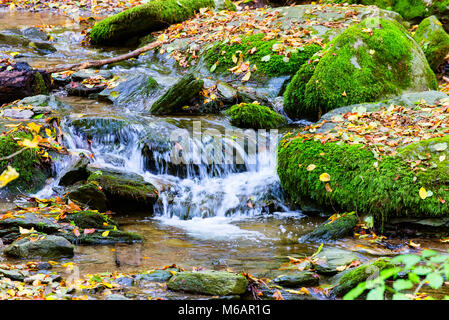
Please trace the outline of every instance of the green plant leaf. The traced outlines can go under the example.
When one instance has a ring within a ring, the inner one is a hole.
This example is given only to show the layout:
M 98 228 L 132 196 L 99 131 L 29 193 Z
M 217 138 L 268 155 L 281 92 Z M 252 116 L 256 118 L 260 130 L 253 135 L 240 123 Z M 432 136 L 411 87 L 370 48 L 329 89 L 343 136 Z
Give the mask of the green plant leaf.
M 392 300 L 410 300 L 410 298 L 409 298 L 405 295 L 402 293 L 396 293 L 392 296 Z
M 412 281 L 414 283 L 418 283 L 420 282 L 420 278 L 416 273 L 412 272 L 411 271 L 408 275 L 410 281 Z
M 379 286 L 369 291 L 369 292 L 366 299 L 369 300 L 384 300 L 384 298 L 385 286 Z
M 409 289 L 413 288 L 413 282 L 409 280 L 401 279 L 397 279 L 393 284 L 393 288 L 398 291 L 406 290 Z
M 428 258 L 433 256 L 438 255 L 438 254 L 439 253 L 434 250 L 427 249 L 423 250 L 421 254 L 423 258 Z
M 432 269 L 428 267 L 424 266 L 416 266 L 413 270 L 417 275 L 421 275 L 423 276 L 428 274 L 432 272 Z
M 437 272 L 433 272 L 433 273 L 428 274 L 426 278 L 430 287 L 434 289 L 438 289 L 442 286 L 444 281 L 442 276 L 438 273 Z
M 404 264 L 406 269 L 408 269 L 415 265 L 416 264 L 421 261 L 421 257 L 417 255 L 411 254 L 407 254 L 405 255 L 401 255 L 394 258 L 393 258 L 391 262 L 395 264 Z

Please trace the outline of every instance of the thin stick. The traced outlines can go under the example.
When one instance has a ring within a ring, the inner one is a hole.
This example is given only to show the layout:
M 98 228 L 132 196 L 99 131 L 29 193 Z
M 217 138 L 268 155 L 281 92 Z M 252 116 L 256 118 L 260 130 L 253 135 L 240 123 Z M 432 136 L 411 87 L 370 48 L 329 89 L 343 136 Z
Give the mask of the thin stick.
M 0 161 L 2 161 L 10 159 L 16 156 L 21 153 L 25 150 L 29 148 L 23 148 L 19 150 L 8 156 L 0 158 Z
M 53 73 L 65 71 L 70 70 L 79 70 L 93 67 L 97 67 L 118 62 L 139 56 L 141 54 L 151 50 L 163 44 L 171 42 L 167 40 L 165 41 L 159 41 L 153 42 L 133 51 L 126 54 L 111 58 L 96 60 L 88 61 L 74 64 L 64 65 L 57 66 L 46 70 L 49 73 Z

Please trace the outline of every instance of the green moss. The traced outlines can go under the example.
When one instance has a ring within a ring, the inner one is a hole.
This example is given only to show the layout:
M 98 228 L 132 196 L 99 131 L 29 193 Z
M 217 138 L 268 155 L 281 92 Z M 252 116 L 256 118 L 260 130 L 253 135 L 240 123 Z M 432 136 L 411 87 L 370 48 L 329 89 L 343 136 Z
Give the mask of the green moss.
M 147 34 L 153 31 L 161 30 L 172 24 L 181 22 L 186 20 L 193 16 L 195 12 L 204 7 L 214 7 L 214 0 L 154 0 L 146 4 L 129 9 L 100 21 L 91 29 L 90 36 L 92 43 L 97 44 L 111 45 L 125 42 L 133 37 Z
M 381 160 L 377 160 L 372 152 L 357 144 L 351 145 L 335 142 L 323 144 L 319 141 L 309 140 L 299 137 L 291 140 L 287 137 L 281 141 L 278 151 L 278 172 L 282 185 L 289 195 L 293 202 L 300 204 L 306 199 L 311 199 L 319 204 L 343 211 L 355 211 L 373 215 L 378 223 L 396 217 L 412 216 L 417 217 L 439 217 L 448 215 L 447 206 L 438 199 L 449 199 L 449 185 L 446 174 L 437 179 L 437 173 L 426 172 L 420 170 L 413 172 L 406 161 L 409 149 L 413 148 L 413 144 L 400 153 L 404 155 L 400 157 L 384 156 Z M 325 183 L 320 181 L 319 176 L 323 173 L 328 173 L 332 179 L 328 182 L 333 192 L 328 192 L 325 187 Z M 422 186 L 431 191 L 434 195 L 423 200 L 419 196 L 419 190 Z M 312 172 L 306 169 L 311 163 L 317 167 Z M 442 162 L 441 170 L 447 167 L 447 163 Z M 377 169 L 373 164 L 378 163 Z
M 423 20 L 419 25 L 414 37 L 418 44 L 421 46 L 432 69 L 435 71 L 439 68 L 445 57 L 449 52 L 449 36 L 444 30 L 441 23 L 434 15 Z
M 83 228 L 108 229 L 112 229 L 118 224 L 107 215 L 106 215 L 96 211 L 92 211 L 88 210 L 89 211 L 82 211 L 70 214 L 66 217 L 66 220 L 74 222 L 77 227 Z
M 20 191 L 25 192 L 35 192 L 42 188 L 48 175 L 50 170 L 48 166 L 43 164 L 41 159 L 35 149 L 28 149 L 10 159 L 0 161 L 0 173 L 7 169 L 8 165 L 16 169 L 20 176 L 8 184 L 6 188 L 11 192 L 16 193 Z M 5 136 L 0 136 L 0 158 L 7 157 L 23 148 L 18 145 L 16 140 L 22 140 L 26 138 L 31 140 L 32 138 L 31 134 L 19 131 Z
M 42 76 L 39 72 L 35 72 L 34 76 L 33 89 L 35 95 L 43 94 L 47 95 L 48 94 L 48 90 L 44 80 Z
M 312 57 L 308 62 L 303 64 L 298 71 L 294 76 L 291 81 L 288 85 L 284 93 L 284 110 L 290 118 L 296 119 L 302 116 L 306 118 L 314 118 L 317 116 L 315 110 L 311 110 L 313 112 L 308 112 L 309 110 L 301 110 L 300 107 L 305 99 L 305 91 L 307 83 L 308 83 L 313 75 L 319 59 L 315 59 Z M 321 117 L 321 114 L 317 115 Z
M 407 32 L 397 21 L 380 19 L 380 27 L 370 30 L 367 19 L 346 30 L 327 45 L 324 56 L 320 59 L 309 81 L 304 85 L 310 75 L 309 69 L 301 69 L 298 76 L 286 91 L 284 98 L 285 108 L 292 114 L 312 118 L 316 118 L 330 110 L 343 106 L 360 103 L 375 101 L 385 97 L 397 95 L 413 86 L 417 80 L 411 77 L 412 63 L 421 63 L 415 61 L 413 55 L 415 43 L 408 38 Z M 436 89 L 437 85 L 435 76 L 425 60 L 423 61 L 425 73 L 423 81 L 432 89 Z
M 241 103 L 242 104 L 235 105 L 224 112 L 231 117 L 231 124 L 238 127 L 242 128 L 265 129 L 277 128 L 287 123 L 286 119 L 281 115 L 275 112 L 268 107 L 257 104 L 253 104 Z
M 374 262 L 365 264 L 354 269 L 351 269 L 344 274 L 339 280 L 337 285 L 333 288 L 332 293 L 337 296 L 342 296 L 354 288 L 359 284 L 367 280 L 371 276 L 376 273 L 388 268 L 392 268 L 393 266 L 390 262 L 390 258 L 383 258 L 375 260 Z
M 239 58 L 239 51 L 242 53 L 244 61 L 249 61 L 252 66 L 254 65 L 258 68 L 255 74 L 259 74 L 269 76 L 293 75 L 299 68 L 306 61 L 315 53 L 322 48 L 315 44 L 302 47 L 295 50 L 291 48 L 286 48 L 287 51 L 291 51 L 288 59 L 272 50 L 274 44 L 280 43 L 274 39 L 266 41 L 262 40 L 265 35 L 260 33 L 249 36 L 241 37 L 241 44 L 217 44 L 206 52 L 205 59 L 209 68 L 216 64 L 215 72 L 226 72 L 237 64 L 232 60 L 233 56 Z M 254 48 L 258 49 L 252 54 L 249 52 Z

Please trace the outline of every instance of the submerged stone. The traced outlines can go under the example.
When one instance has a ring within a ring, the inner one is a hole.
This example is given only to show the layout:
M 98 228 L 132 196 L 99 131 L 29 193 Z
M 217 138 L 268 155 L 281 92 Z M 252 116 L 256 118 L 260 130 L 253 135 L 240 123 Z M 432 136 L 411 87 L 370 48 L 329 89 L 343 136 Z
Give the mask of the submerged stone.
M 306 271 L 302 271 L 289 275 L 282 275 L 278 277 L 273 280 L 275 283 L 287 288 L 308 287 L 315 286 L 319 285 L 319 276 L 312 272 Z
M 353 252 L 340 249 L 336 248 L 327 247 L 320 252 L 316 255 L 316 261 L 313 262 L 313 266 L 315 270 L 319 273 L 324 274 L 335 274 L 339 272 L 339 268 L 345 267 L 349 265 L 353 262 L 359 260 L 359 256 Z

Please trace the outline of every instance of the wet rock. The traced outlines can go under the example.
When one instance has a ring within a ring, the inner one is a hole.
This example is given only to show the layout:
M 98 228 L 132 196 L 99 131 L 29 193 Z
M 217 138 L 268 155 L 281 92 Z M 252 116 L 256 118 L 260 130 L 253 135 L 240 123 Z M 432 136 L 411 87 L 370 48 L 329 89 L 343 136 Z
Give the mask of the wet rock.
M 74 254 L 74 248 L 72 244 L 63 237 L 51 235 L 44 236 L 40 236 L 37 240 L 31 240 L 31 236 L 14 241 L 12 244 L 5 248 L 4 253 L 5 255 L 18 258 L 26 258 L 26 259 L 39 257 L 44 258 L 53 258 L 72 257 Z
M 22 47 L 23 50 L 34 51 L 38 53 L 43 55 L 50 54 L 57 51 L 56 49 L 50 41 L 48 41 L 48 36 L 43 32 L 36 28 L 28 28 L 23 30 L 15 29 L 4 30 L 0 31 L 0 43 L 12 46 L 18 47 Z
M 54 110 L 64 110 L 71 109 L 71 107 L 59 100 L 53 95 L 37 95 L 33 96 L 27 97 L 11 105 L 12 106 L 20 106 L 18 105 L 27 106 L 31 106 L 31 110 L 33 111 L 35 115 L 47 112 Z
M 116 105 L 122 106 L 128 105 L 134 109 L 136 109 L 136 105 L 143 104 L 142 109 L 147 107 L 148 100 L 153 99 L 158 91 L 159 93 L 159 85 L 150 75 L 142 74 L 131 77 L 125 81 L 120 83 L 115 87 L 111 89 L 107 88 L 99 93 L 98 98 L 101 100 L 112 102 Z
M 151 183 L 145 182 L 143 178 L 137 174 L 127 173 L 116 171 L 101 169 L 96 171 L 89 176 L 88 181 L 101 187 L 107 199 L 107 206 L 115 211 L 124 212 L 136 211 L 145 212 L 152 212 L 154 203 L 158 200 L 158 191 Z
M 108 70 L 85 69 L 84 69 L 83 69 L 76 72 L 71 75 L 71 80 L 75 82 L 80 82 L 87 79 L 95 77 L 102 77 L 105 79 L 111 79 L 113 76 L 112 72 Z
M 14 269 L 8 270 L 4 269 L 0 269 L 0 277 L 5 277 L 10 279 L 14 281 L 23 281 L 27 275 L 28 273 L 27 271 L 24 275 L 24 271 L 22 271 Z
M 114 282 L 122 287 L 129 287 L 133 285 L 134 283 L 134 279 L 131 277 L 126 276 L 122 276 L 115 279 Z
M 48 270 L 52 269 L 52 265 L 50 263 L 46 262 L 41 262 L 37 264 L 36 268 L 39 270 Z
M 125 296 L 118 294 L 111 294 L 107 296 L 106 295 L 105 300 L 132 300 L 130 299 L 125 297 Z
M 26 109 L 6 109 L 2 111 L 2 116 L 5 117 L 16 119 L 29 119 L 33 117 L 34 116 L 34 112 L 32 110 Z
M 50 85 L 50 76 L 44 71 L 33 70 L 30 66 L 23 62 L 14 65 L 10 68 L 0 67 L 0 103 L 6 103 L 26 97 L 41 94 L 46 94 Z
M 165 282 L 169 281 L 172 277 L 174 272 L 178 272 L 179 270 L 175 268 L 168 268 L 170 269 L 162 270 L 154 270 L 147 273 L 141 273 L 137 275 L 136 274 L 135 280 L 138 281 L 146 281 L 161 282 Z
M 382 270 L 393 267 L 388 258 L 381 258 L 369 263 L 364 264 L 358 267 L 353 269 L 349 269 L 341 274 L 337 275 L 331 281 L 336 284 L 330 293 L 339 297 L 343 296 L 352 289 L 356 287 L 360 283 L 365 281 L 371 276 L 375 276 L 379 274 Z
M 73 82 L 73 81 L 68 84 L 64 87 L 67 91 L 68 95 L 75 96 L 85 97 L 89 97 L 89 95 L 98 93 L 107 88 L 105 87 L 108 87 L 104 84 L 95 85 L 91 87 L 78 82 Z
M 318 240 L 323 241 L 336 240 L 344 237 L 350 235 L 356 225 L 358 220 L 356 214 L 352 214 L 343 216 L 332 222 L 328 221 L 320 225 L 311 232 L 301 238 L 301 241 L 316 241 Z
M 220 99 L 224 104 L 228 104 L 228 105 L 232 104 L 237 101 L 236 100 L 238 93 L 237 89 L 226 83 L 227 82 L 220 81 L 217 85 L 217 89 Z
M 54 219 L 48 218 L 41 215 L 29 212 L 28 212 L 18 215 L 13 218 L 0 219 L 0 229 L 15 227 L 20 227 L 28 229 L 34 228 L 34 230 L 42 232 L 49 233 L 56 232 L 60 227 Z
M 432 16 L 423 20 L 419 25 L 414 35 L 414 37 L 417 42 L 421 47 L 431 67 L 436 72 L 444 59 L 449 52 L 449 35 L 445 31 L 441 23 L 436 16 Z
M 67 196 L 69 199 L 77 201 L 82 204 L 89 206 L 89 208 L 103 212 L 107 210 L 107 201 L 106 196 L 98 187 L 98 185 L 91 183 L 85 184 L 79 184 L 74 186 L 69 189 Z
M 240 295 L 245 293 L 248 284 L 248 280 L 244 276 L 222 271 L 201 271 L 197 272 L 180 272 L 173 276 L 167 284 L 167 286 L 170 290 L 196 293 L 201 294 L 225 296 L 228 295 Z
M 317 260 L 313 262 L 313 266 L 316 271 L 321 274 L 335 274 L 339 272 L 338 268 L 344 267 L 349 265 L 353 262 L 359 260 L 359 256 L 353 252 L 340 249 L 336 248 L 324 248 L 320 253 L 316 255 Z
M 73 234 L 73 230 L 59 233 L 56 235 L 63 237 L 72 243 L 80 244 L 85 245 L 103 245 L 121 243 L 125 243 L 129 244 L 141 242 L 143 241 L 143 238 L 139 235 L 135 233 L 118 230 L 112 230 L 110 229 L 106 230 L 104 226 L 103 229 L 96 229 L 93 233 L 85 235 L 83 230 L 80 230 L 81 235 L 77 237 Z M 107 236 L 102 235 L 104 231 L 108 232 Z
M 81 153 L 78 159 L 70 169 L 65 173 L 64 173 L 60 179 L 59 184 L 63 186 L 68 186 L 72 185 L 78 181 L 87 180 L 89 173 L 86 166 L 90 163 L 90 159 L 83 153 Z
M 312 272 L 304 271 L 300 271 L 302 272 L 297 272 L 293 274 L 286 275 L 282 275 L 278 277 L 273 280 L 275 283 L 287 288 L 306 287 L 316 286 L 319 285 L 319 276 Z
M 161 115 L 176 114 L 183 113 L 183 107 L 189 105 L 192 99 L 198 96 L 199 92 L 202 90 L 204 82 L 196 78 L 194 74 L 190 73 L 181 78 L 179 81 L 166 91 L 164 95 L 159 98 L 151 107 L 150 112 L 157 115 Z

